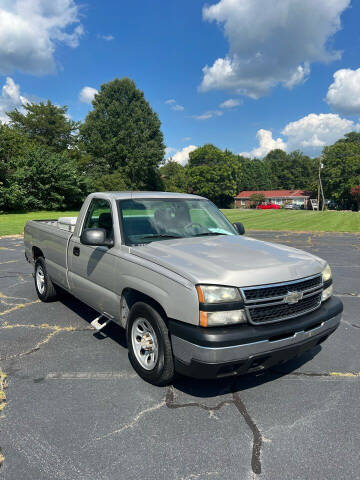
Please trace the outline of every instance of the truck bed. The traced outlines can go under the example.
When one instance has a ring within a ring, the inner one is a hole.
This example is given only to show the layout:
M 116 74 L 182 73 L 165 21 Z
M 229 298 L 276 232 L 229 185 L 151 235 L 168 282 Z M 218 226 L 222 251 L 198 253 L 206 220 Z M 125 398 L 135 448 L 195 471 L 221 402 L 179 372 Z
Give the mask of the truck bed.
M 55 283 L 66 288 L 67 286 L 67 253 L 68 243 L 72 235 L 72 231 L 67 231 L 60 227 L 60 221 L 53 219 L 47 220 L 31 220 L 26 223 L 24 230 L 24 236 L 25 254 L 26 258 L 29 262 L 33 262 L 40 250 L 42 255 L 46 259 L 48 271 Z

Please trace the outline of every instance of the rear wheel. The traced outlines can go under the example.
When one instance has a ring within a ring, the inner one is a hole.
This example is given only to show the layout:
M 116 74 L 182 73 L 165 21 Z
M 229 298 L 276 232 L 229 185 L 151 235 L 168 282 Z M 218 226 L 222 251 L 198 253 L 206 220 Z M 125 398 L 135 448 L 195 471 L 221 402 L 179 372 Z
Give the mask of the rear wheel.
M 47 272 L 45 259 L 43 257 L 39 257 L 35 263 L 35 274 L 34 276 L 36 292 L 40 300 L 44 302 L 49 302 L 57 300 L 58 296 L 58 293 Z
M 127 340 L 129 352 L 129 358 L 133 367 L 142 378 L 152 384 L 161 386 L 170 383 L 174 376 L 174 364 L 170 340 L 167 328 L 163 318 L 154 308 L 147 304 L 142 302 L 138 302 L 132 307 L 130 311 L 127 329 Z

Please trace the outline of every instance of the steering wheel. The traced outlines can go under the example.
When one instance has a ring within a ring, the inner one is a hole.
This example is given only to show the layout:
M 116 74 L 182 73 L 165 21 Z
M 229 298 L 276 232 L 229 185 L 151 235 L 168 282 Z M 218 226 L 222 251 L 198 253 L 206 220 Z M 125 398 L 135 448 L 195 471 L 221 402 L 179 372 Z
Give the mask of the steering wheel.
M 192 222 L 184 226 L 184 230 L 187 231 L 191 228 L 196 227 L 200 227 L 198 228 L 203 229 L 203 227 L 200 223 L 194 222 Z

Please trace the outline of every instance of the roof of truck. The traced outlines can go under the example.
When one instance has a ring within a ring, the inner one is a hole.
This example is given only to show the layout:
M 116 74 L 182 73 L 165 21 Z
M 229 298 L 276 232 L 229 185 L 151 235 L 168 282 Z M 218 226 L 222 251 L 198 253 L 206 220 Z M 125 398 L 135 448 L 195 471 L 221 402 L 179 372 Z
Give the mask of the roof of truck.
M 147 198 L 161 199 L 162 198 L 183 198 L 204 199 L 201 196 L 183 193 L 168 192 L 148 191 L 125 191 L 115 192 L 109 191 L 111 192 L 96 192 L 90 195 L 93 196 L 100 196 L 111 199 L 119 200 L 123 199 L 142 198 L 142 199 Z

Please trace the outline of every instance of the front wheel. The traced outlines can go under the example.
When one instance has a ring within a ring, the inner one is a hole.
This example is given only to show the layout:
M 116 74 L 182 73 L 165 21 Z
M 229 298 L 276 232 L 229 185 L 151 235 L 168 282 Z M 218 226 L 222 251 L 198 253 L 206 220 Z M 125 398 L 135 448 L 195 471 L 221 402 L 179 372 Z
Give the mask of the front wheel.
M 44 302 L 49 302 L 57 300 L 58 294 L 53 283 L 52 282 L 50 277 L 47 272 L 45 258 L 41 257 L 36 260 L 35 267 L 35 273 L 34 275 L 36 292 L 40 300 Z
M 147 304 L 142 302 L 138 302 L 132 306 L 130 311 L 127 329 L 127 340 L 129 352 L 129 358 L 133 367 L 140 376 L 149 383 L 160 386 L 165 385 L 171 382 L 174 376 L 174 364 L 170 340 L 167 327 L 162 317 L 154 308 Z

